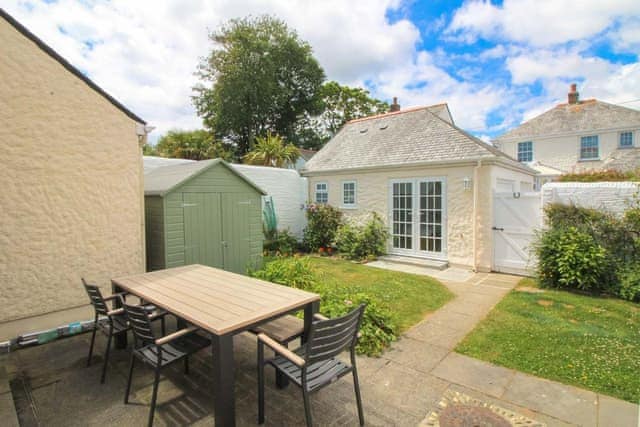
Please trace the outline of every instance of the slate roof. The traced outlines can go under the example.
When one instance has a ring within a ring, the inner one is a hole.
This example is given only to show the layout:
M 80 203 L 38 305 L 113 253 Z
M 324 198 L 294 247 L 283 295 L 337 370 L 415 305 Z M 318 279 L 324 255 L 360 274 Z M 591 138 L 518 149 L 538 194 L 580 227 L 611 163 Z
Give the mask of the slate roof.
M 474 137 L 429 110 L 437 107 L 442 111 L 441 105 L 436 106 L 415 108 L 350 121 L 307 163 L 303 173 L 308 173 L 356 168 L 365 168 L 387 166 L 400 166 L 415 163 L 422 164 L 484 159 L 499 159 L 532 174 L 536 172 L 511 158 L 494 147 Z
M 0 8 L 0 17 L 4 19 L 25 37 L 29 39 L 48 55 L 50 56 L 71 73 L 73 74 L 98 93 L 109 101 L 113 105 L 120 110 L 126 115 L 135 121 L 144 125 L 146 122 L 118 101 L 95 83 L 79 70 L 70 63 L 54 50 L 5 11 L 4 9 Z
M 516 128 L 496 138 L 495 142 L 513 140 L 532 139 L 536 137 L 559 135 L 569 133 L 607 129 L 640 127 L 640 111 L 625 107 L 608 103 L 594 99 L 581 101 L 577 104 L 561 104 L 532 119 L 525 122 Z
M 191 178 L 196 176 L 214 165 L 220 165 L 225 167 L 245 181 L 263 195 L 268 194 L 247 177 L 227 163 L 220 159 L 205 160 L 187 163 L 182 163 L 156 168 L 145 174 L 144 179 L 144 188 L 146 196 L 163 196 L 179 185 Z

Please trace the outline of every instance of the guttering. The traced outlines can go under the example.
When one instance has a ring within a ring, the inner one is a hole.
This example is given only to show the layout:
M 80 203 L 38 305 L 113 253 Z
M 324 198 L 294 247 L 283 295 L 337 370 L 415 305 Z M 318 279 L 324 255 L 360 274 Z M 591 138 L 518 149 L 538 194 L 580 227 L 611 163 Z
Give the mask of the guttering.
M 483 165 L 498 164 L 508 169 L 533 175 L 537 175 L 538 172 L 527 166 L 514 161 L 514 163 L 500 157 L 494 156 L 483 156 L 462 160 L 428 161 L 399 164 L 372 166 L 368 166 L 351 168 L 333 169 L 313 171 L 305 170 L 300 171 L 301 176 L 307 177 L 314 176 L 335 175 L 333 174 L 346 175 L 355 173 L 378 172 L 382 170 L 430 168 L 434 168 L 444 166 L 448 167 L 457 166 L 475 166 L 479 162 L 484 162 Z
M 479 170 L 482 165 L 482 160 L 478 160 L 473 172 L 473 202 L 472 213 L 473 217 L 472 240 L 473 262 L 473 271 L 477 273 L 477 230 L 478 226 L 477 215 L 477 202 L 478 198 L 479 178 Z

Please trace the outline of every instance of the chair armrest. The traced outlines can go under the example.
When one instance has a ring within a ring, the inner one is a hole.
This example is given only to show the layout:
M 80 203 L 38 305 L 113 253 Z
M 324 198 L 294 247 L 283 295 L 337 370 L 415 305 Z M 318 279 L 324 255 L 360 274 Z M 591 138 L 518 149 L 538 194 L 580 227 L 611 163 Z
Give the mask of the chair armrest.
M 108 301 L 121 297 L 124 299 L 125 296 L 129 294 L 128 292 L 123 292 L 119 293 L 113 294 L 103 298 L 105 300 L 103 301 Z
M 265 344 L 277 353 L 286 358 L 290 361 L 295 364 L 299 367 L 303 367 L 306 363 L 304 359 L 287 348 L 283 346 L 265 334 L 262 333 L 257 336 L 258 340 Z
M 108 312 L 107 311 L 107 316 L 110 316 L 122 314 L 124 313 L 124 308 L 119 308 L 117 309 L 112 310 Z
M 198 330 L 200 328 L 194 327 L 188 327 L 175 332 L 171 334 L 165 336 L 161 338 L 155 340 L 155 344 L 158 345 L 162 345 L 174 340 L 183 336 L 194 332 Z
M 329 318 L 319 313 L 315 313 L 314 315 L 314 319 L 317 320 L 323 321 L 325 320 L 329 320 Z
M 167 315 L 169 312 L 162 310 L 149 315 L 148 317 L 150 321 L 152 321 Z

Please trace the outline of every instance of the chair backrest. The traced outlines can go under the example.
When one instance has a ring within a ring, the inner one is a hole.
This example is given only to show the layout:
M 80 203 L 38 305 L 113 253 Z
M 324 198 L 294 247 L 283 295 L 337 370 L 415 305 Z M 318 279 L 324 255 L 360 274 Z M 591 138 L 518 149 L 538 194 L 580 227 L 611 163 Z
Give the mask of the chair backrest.
M 357 341 L 358 332 L 364 311 L 366 305 L 362 304 L 344 316 L 325 320 L 317 321 L 313 322 L 311 328 L 308 340 L 306 346 L 305 358 L 308 363 L 312 363 L 332 358 L 348 348 L 353 352 Z
M 151 342 L 154 342 L 156 338 L 151 326 L 148 309 L 141 305 L 139 306 L 123 303 L 123 307 L 132 330 L 137 345 L 144 345 Z
M 106 302 L 103 297 L 98 286 L 87 283 L 83 277 L 82 282 L 89 297 L 91 303 L 94 307 L 96 315 L 107 315 L 109 309 Z

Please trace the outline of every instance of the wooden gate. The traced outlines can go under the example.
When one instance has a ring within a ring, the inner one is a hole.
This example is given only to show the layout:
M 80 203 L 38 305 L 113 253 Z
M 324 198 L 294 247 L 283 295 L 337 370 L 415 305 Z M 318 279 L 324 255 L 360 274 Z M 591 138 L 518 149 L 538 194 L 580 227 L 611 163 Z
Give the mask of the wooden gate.
M 542 221 L 541 195 L 537 192 L 516 193 L 496 192 L 494 196 L 493 215 L 493 271 L 524 275 L 531 275 L 535 267 L 535 258 L 532 252 L 531 245 L 535 236 L 535 230 L 541 227 Z

